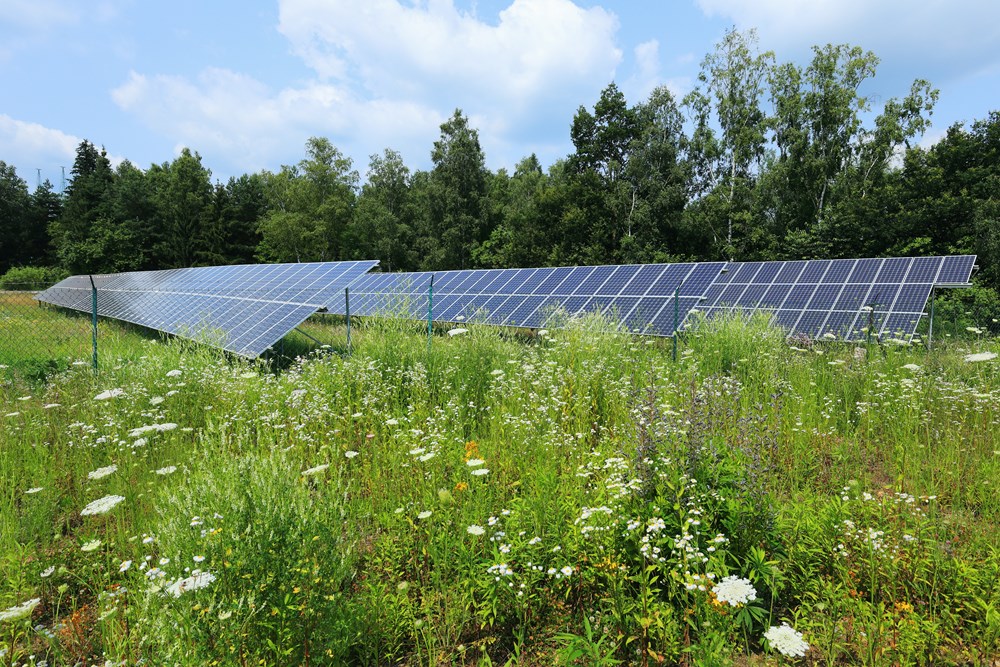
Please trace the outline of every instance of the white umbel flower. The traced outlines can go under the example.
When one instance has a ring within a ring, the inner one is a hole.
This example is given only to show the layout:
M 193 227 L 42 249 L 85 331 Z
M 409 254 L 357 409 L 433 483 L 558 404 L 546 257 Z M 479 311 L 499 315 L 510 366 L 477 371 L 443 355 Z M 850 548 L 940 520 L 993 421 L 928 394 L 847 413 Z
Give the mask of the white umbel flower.
M 979 352 L 981 353 L 969 354 L 964 357 L 964 361 L 969 362 L 976 362 L 989 361 L 995 359 L 998 355 L 993 352 Z
M 719 602 L 727 603 L 731 606 L 738 606 L 757 599 L 757 594 L 755 589 L 749 580 L 730 575 L 714 586 L 712 590 Z
M 98 480 L 108 476 L 117 471 L 118 467 L 114 464 L 93 470 L 87 474 L 88 478 L 92 480 Z
M 166 587 L 166 592 L 176 597 L 180 597 L 184 592 L 193 591 L 207 587 L 217 578 L 211 572 L 202 572 L 195 570 L 191 576 L 175 581 Z
M 90 503 L 80 511 L 81 516 L 96 515 L 104 514 L 113 509 L 116 505 L 125 500 L 124 496 L 116 495 L 107 495 Z
M 40 598 L 32 598 L 18 605 L 9 608 L 0 612 L 0 622 L 15 621 L 26 617 L 30 615 L 34 609 L 40 602 Z
M 803 639 L 802 634 L 783 622 L 781 626 L 772 626 L 765 632 L 764 637 L 770 643 L 771 648 L 788 657 L 803 657 L 810 646 Z

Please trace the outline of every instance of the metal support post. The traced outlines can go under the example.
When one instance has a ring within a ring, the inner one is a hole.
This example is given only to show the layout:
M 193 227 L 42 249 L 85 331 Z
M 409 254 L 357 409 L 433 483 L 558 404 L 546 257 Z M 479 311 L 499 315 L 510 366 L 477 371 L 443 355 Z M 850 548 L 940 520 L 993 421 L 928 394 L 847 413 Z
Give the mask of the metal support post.
M 349 298 L 349 288 L 345 286 L 345 303 L 346 325 L 346 340 L 347 354 L 351 355 L 351 320 Z
M 92 288 L 92 366 L 95 371 L 98 370 L 98 312 L 97 289 L 92 277 L 88 275 Z
M 427 321 L 428 341 L 428 356 L 431 352 L 432 336 L 433 332 L 432 328 L 433 316 L 433 290 L 434 274 L 432 274 L 430 279 L 428 295 L 428 317 Z

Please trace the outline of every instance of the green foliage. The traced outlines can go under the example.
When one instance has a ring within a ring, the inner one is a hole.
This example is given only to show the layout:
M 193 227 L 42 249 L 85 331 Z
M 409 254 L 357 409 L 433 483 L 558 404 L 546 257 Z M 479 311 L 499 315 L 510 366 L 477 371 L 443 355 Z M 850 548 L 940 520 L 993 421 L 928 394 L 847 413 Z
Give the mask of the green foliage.
M 247 454 L 235 459 L 223 447 L 197 463 L 197 469 L 177 487 L 163 492 L 158 499 L 159 523 L 150 551 L 154 559 L 145 563 L 156 567 L 135 573 L 135 585 L 141 596 L 134 608 L 134 625 L 145 636 L 143 649 L 166 659 L 188 663 L 235 662 L 297 663 L 343 661 L 354 638 L 353 613 L 345 591 L 353 576 L 354 540 L 343 502 L 345 490 L 332 471 L 303 476 L 297 465 L 277 452 L 266 455 Z M 216 447 L 225 441 L 216 435 Z
M 527 662 L 581 664 L 729 664 L 771 650 L 762 638 L 769 627 L 788 621 L 811 647 L 807 659 L 869 664 L 962 662 L 996 652 L 997 636 L 996 474 L 996 373 L 962 360 L 965 351 L 872 350 L 865 356 L 833 344 L 794 349 L 762 320 L 722 320 L 689 333 L 676 363 L 669 347 L 619 333 L 598 315 L 525 339 L 475 324 L 461 337 L 436 335 L 429 349 L 425 331 L 410 322 L 370 320 L 356 327 L 353 356 L 312 356 L 271 375 L 188 344 L 140 344 L 139 352 L 101 372 L 72 368 L 31 391 L 2 388 L 4 425 L 17 425 L 0 466 L 0 550 L 7 558 L 0 597 L 8 607 L 39 596 L 39 609 L 13 640 L 18 655 L 30 650 L 54 662 L 91 661 L 98 655 L 131 664 L 152 655 L 178 664 L 241 663 Z M 106 515 L 80 516 L 80 508 L 109 493 L 126 498 Z M 91 480 L 88 473 L 112 464 L 119 468 L 108 476 Z M 94 400 L 115 386 L 124 397 Z M 102 541 L 93 552 L 79 548 L 95 538 Z
M 68 276 L 66 271 L 58 267 L 28 266 L 11 268 L 0 277 L 0 289 L 41 289 L 52 285 Z

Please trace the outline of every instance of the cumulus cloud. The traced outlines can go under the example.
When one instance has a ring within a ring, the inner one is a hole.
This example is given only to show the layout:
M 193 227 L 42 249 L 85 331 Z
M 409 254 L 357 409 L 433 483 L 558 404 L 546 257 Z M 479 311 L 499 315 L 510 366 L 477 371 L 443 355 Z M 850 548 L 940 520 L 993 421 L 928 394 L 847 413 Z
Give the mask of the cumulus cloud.
M 567 138 L 570 120 L 578 104 L 594 99 L 611 79 L 623 57 L 615 42 L 618 18 L 599 7 L 584 9 L 567 0 L 514 0 L 490 22 L 456 8 L 451 0 L 429 0 L 413 3 L 390 0 L 279 0 L 279 31 L 288 41 L 292 52 L 313 72 L 312 79 L 274 90 L 249 75 L 212 67 L 193 77 L 133 72 L 111 95 L 118 106 L 180 144 L 197 148 L 203 155 L 222 154 L 240 169 L 257 169 L 281 159 L 287 163 L 300 159 L 303 142 L 311 135 L 327 136 L 363 169 L 368 155 L 392 146 L 418 165 L 425 164 L 441 123 L 460 107 L 478 130 L 490 163 L 513 164 L 524 150 L 537 150 L 544 161 L 560 156 L 552 137 Z
M 849 42 L 875 52 L 889 70 L 905 69 L 911 79 L 919 76 L 928 77 L 939 83 L 1000 66 L 1000 4 L 993 0 L 969 0 L 959 3 L 942 0 L 929 0 L 917 3 L 906 0 L 810 0 L 696 0 L 705 15 L 732 20 L 739 28 L 758 27 L 763 48 L 773 48 L 786 57 L 804 52 L 811 45 Z
M 71 165 L 75 156 L 75 151 L 81 140 L 76 137 L 55 129 L 48 128 L 39 124 L 18 120 L 4 114 L 0 114 L 0 156 L 10 164 L 19 167 L 19 175 L 33 185 L 35 181 L 35 167 L 46 168 L 54 164 Z M 52 181 L 56 175 L 47 173 L 42 176 Z
M 257 170 L 273 165 L 275 158 L 290 163 L 300 160 L 305 139 L 314 135 L 339 137 L 338 146 L 347 153 L 378 137 L 386 142 L 376 145 L 409 144 L 415 135 L 422 136 L 436 128 L 441 119 L 431 110 L 408 102 L 367 101 L 356 98 L 344 87 L 320 82 L 274 91 L 252 77 L 220 68 L 205 69 L 194 81 L 179 76 L 130 74 L 128 80 L 112 92 L 113 99 L 122 109 L 139 117 L 145 124 L 174 140 L 178 149 L 188 145 L 205 155 L 220 156 L 240 169 Z
M 464 96 L 504 102 L 506 107 L 519 99 L 526 102 L 595 80 L 609 80 L 622 56 L 613 39 L 619 26 L 615 16 L 599 7 L 584 9 L 567 0 L 515 0 L 500 13 L 494 26 L 456 8 L 451 0 L 430 0 L 425 3 L 406 4 L 392 0 L 370 0 L 361 4 L 350 0 L 281 0 L 279 29 L 289 40 L 293 49 L 320 77 L 358 84 L 376 97 L 403 90 L 409 96 L 440 98 L 441 90 Z

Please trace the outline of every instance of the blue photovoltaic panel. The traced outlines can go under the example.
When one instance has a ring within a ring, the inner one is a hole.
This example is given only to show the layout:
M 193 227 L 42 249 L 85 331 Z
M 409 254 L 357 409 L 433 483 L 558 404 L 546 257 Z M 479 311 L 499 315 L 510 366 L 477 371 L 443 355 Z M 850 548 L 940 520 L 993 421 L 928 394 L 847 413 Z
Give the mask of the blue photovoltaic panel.
M 598 312 L 618 322 L 624 330 L 657 335 L 672 335 L 675 325 L 682 326 L 690 311 L 702 301 L 704 292 L 717 276 L 724 262 L 695 264 L 619 265 L 525 269 L 500 269 L 438 272 L 433 275 L 433 320 L 443 322 L 483 322 L 497 325 L 534 328 L 548 326 L 558 314 L 569 317 Z M 410 318 L 427 318 L 431 273 L 371 274 L 351 287 L 351 314 L 392 316 L 408 310 Z M 416 307 L 399 308 L 402 299 Z M 345 312 L 343 306 L 335 305 L 333 312 Z M 674 295 L 679 289 L 681 298 L 674 305 Z
M 204 267 L 116 274 L 100 276 L 97 293 L 97 314 L 208 343 L 244 356 L 255 357 L 271 346 L 313 313 L 344 302 L 344 289 L 376 265 L 377 261 Z M 90 313 L 92 295 L 88 276 L 74 276 L 39 294 L 37 300 Z
M 735 310 L 746 312 L 762 310 L 772 313 L 776 323 L 788 329 L 790 334 L 842 340 L 861 340 L 870 336 L 908 339 L 912 337 L 934 285 L 965 285 L 970 280 L 975 261 L 975 256 L 857 259 L 730 263 L 716 282 L 705 292 L 708 317 Z
M 974 266 L 975 256 L 839 259 L 765 262 L 622 265 L 438 272 L 434 275 L 433 320 L 454 322 L 479 321 L 500 325 L 537 328 L 548 325 L 554 313 L 571 316 L 598 311 L 618 321 L 623 330 L 669 336 L 678 328 L 683 328 L 691 313 L 701 313 L 710 318 L 726 313 L 762 311 L 771 313 L 776 323 L 795 334 L 852 341 L 870 336 L 911 336 L 934 285 L 967 284 Z M 383 316 L 403 312 L 420 319 L 427 318 L 430 273 L 370 275 L 352 287 L 352 313 Z

